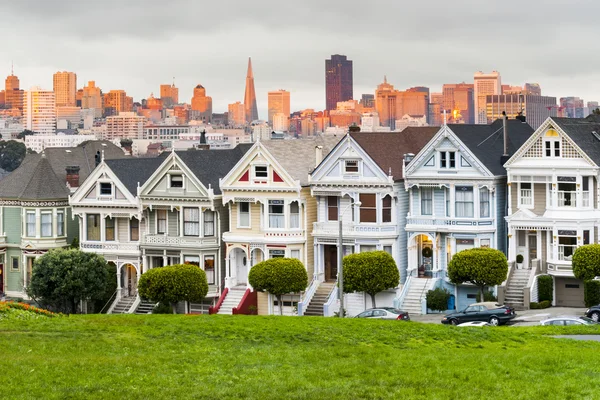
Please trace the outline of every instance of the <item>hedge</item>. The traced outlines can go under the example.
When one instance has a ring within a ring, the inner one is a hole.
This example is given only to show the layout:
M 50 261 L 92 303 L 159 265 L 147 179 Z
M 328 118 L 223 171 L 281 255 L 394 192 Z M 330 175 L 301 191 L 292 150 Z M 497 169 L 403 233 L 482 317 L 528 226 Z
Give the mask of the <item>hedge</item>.
M 451 294 L 444 288 L 436 288 L 436 289 L 428 291 L 426 296 L 427 308 L 436 311 L 446 311 L 448 308 L 448 301 Z
M 548 301 L 552 304 L 553 298 L 553 280 L 552 276 L 548 275 L 543 275 L 538 277 L 538 301 L 540 302 L 544 301 Z
M 584 299 L 586 307 L 589 307 L 600 304 L 600 280 L 588 280 L 584 282 Z
M 545 300 L 538 303 L 534 302 L 532 302 L 530 304 L 530 309 L 543 309 L 551 307 L 551 302 L 547 300 Z

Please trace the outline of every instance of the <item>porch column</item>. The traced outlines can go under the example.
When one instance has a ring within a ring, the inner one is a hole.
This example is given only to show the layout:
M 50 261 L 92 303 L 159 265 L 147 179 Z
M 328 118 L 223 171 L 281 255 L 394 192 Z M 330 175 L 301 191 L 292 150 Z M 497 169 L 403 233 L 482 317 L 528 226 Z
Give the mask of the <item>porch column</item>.
M 511 261 L 516 259 L 516 237 L 517 233 L 516 230 L 509 226 L 508 241 L 508 260 Z
M 454 219 L 455 215 L 455 205 L 454 207 L 455 199 L 455 186 L 452 182 L 449 186 L 449 196 L 450 200 L 449 205 L 449 217 Z
M 314 243 L 313 244 L 313 270 L 314 278 L 313 276 L 314 281 L 319 279 L 320 269 L 320 263 L 318 262 L 319 258 L 319 250 L 320 246 Z
M 512 187 L 511 182 L 508 182 L 507 185 L 507 197 L 508 209 L 507 214 L 508 216 L 512 215 Z
M 559 242 L 558 234 L 558 230 L 555 226 L 551 232 L 553 236 L 552 256 L 552 260 L 554 261 L 558 260 L 558 240 Z
M 473 212 L 474 218 L 479 219 L 480 217 L 480 195 L 479 190 L 480 186 L 474 183 L 473 188 L 473 194 L 474 214 Z
M 583 194 L 582 177 L 580 173 L 579 172 L 576 176 L 576 203 L 577 207 L 582 207 L 583 203 Z
M 117 262 L 117 298 L 121 298 L 121 288 L 122 290 L 121 283 L 121 269 L 122 265 L 119 265 Z

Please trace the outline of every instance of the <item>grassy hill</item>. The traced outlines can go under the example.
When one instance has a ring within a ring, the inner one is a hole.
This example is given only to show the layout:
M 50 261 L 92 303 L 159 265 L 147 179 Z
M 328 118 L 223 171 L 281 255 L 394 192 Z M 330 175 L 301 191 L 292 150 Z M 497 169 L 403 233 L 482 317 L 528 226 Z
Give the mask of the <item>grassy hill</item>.
M 3 372 L 0 376 L 1 398 L 6 399 L 32 398 L 57 399 L 160 399 L 183 398 L 208 399 L 359 399 L 409 398 L 446 399 L 509 399 L 600 398 L 600 362 L 600 343 L 555 339 L 547 335 L 559 333 L 600 333 L 599 328 L 508 327 L 486 328 L 464 328 L 392 321 L 370 321 L 351 319 L 237 316 L 95 315 L 27 320 L 0 320 L 0 344 Z

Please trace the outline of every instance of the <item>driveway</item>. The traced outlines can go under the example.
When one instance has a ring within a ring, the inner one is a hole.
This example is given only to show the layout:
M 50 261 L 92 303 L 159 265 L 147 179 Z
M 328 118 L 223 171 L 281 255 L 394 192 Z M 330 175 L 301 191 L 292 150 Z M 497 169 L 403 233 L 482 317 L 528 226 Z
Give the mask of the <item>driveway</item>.
M 511 321 L 511 325 L 523 326 L 532 325 L 537 325 L 541 321 L 552 317 L 563 316 L 582 316 L 586 310 L 585 308 L 553 307 L 549 307 L 551 308 L 543 309 L 517 311 L 517 317 Z M 441 323 L 441 320 L 445 314 L 435 314 L 419 315 L 411 314 L 410 319 L 415 322 L 432 323 Z

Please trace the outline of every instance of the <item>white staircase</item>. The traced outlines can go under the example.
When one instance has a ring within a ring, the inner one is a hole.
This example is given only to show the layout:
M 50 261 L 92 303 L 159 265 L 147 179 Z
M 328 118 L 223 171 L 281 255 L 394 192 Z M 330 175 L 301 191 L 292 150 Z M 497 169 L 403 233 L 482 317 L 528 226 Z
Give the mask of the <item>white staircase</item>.
M 136 299 L 136 297 L 131 296 L 133 297 L 124 297 L 119 300 L 113 309 L 111 313 L 112 314 L 123 314 L 128 313 L 130 309 L 133 305 Z
M 507 283 L 505 295 L 505 303 L 513 307 L 518 310 L 522 310 L 525 309 L 524 302 L 524 296 L 523 289 L 527 286 L 531 270 L 527 269 L 514 269 L 510 279 Z
M 323 316 L 323 306 L 328 300 L 330 294 L 332 290 L 337 283 L 335 282 L 323 282 L 319 284 L 319 285 L 308 306 L 304 312 L 304 315 L 309 316 Z
M 423 298 L 425 298 L 428 286 L 431 282 L 431 279 L 425 278 L 411 278 L 410 285 L 403 301 L 400 305 L 400 309 L 414 315 L 422 315 L 422 310 L 421 303 Z
M 227 314 L 231 315 L 233 307 L 237 307 L 242 299 L 246 289 L 245 287 L 241 288 L 230 288 L 217 314 Z

